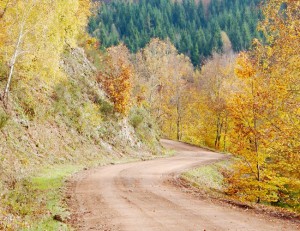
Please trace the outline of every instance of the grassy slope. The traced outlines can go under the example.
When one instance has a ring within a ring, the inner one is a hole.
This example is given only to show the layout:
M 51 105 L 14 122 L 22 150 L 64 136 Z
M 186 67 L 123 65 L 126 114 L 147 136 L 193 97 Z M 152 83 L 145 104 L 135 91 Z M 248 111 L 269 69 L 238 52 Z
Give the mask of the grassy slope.
M 62 190 L 65 179 L 73 173 L 77 171 L 82 169 L 82 167 L 78 165 L 62 165 L 49 168 L 31 178 L 31 188 L 32 192 L 35 192 L 35 197 L 39 200 L 44 202 L 44 207 L 45 211 L 43 216 L 38 219 L 32 221 L 28 221 L 31 227 L 24 230 L 37 230 L 35 231 L 44 230 L 70 230 L 70 227 L 63 223 L 59 221 L 53 219 L 54 215 L 61 217 L 63 220 L 68 218 L 69 214 L 66 208 L 66 206 L 62 201 Z M 36 207 L 29 204 L 32 209 L 36 211 L 40 210 L 40 206 Z M 31 215 L 27 218 L 32 219 Z
M 193 169 L 183 173 L 181 177 L 185 180 L 186 180 L 192 183 L 192 185 L 205 191 L 205 192 L 212 193 L 222 194 L 224 189 L 223 180 L 224 179 L 222 174 L 221 171 L 223 169 L 229 168 L 230 164 L 230 160 L 223 160 L 223 161 Z

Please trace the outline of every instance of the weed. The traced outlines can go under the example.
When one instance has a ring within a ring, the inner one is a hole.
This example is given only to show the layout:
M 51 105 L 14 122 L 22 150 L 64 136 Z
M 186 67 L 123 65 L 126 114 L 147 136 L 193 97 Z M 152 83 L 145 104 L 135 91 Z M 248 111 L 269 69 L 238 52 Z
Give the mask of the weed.
M 67 225 L 53 219 L 54 215 L 58 215 L 64 219 L 66 219 L 69 215 L 69 214 L 62 204 L 61 201 L 61 189 L 63 185 L 65 179 L 73 173 L 81 169 L 81 166 L 72 166 L 74 165 L 66 166 L 59 166 L 48 169 L 36 176 L 31 179 L 32 185 L 32 189 L 40 192 L 45 198 L 45 205 L 48 213 L 44 214 L 42 219 L 34 221 L 27 230 L 69 230 Z

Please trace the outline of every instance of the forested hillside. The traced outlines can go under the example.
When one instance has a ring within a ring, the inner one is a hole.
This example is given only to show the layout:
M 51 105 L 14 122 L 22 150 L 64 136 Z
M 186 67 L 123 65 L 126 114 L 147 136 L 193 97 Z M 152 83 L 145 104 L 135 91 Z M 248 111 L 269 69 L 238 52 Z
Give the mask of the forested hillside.
M 89 28 L 90 33 L 101 41 L 101 47 L 106 48 L 124 42 L 131 51 L 135 52 L 139 49 L 144 47 L 152 38 L 156 37 L 162 39 L 169 38 L 179 52 L 188 55 L 191 59 L 195 67 L 203 62 L 205 58 L 211 56 L 213 51 L 222 52 L 222 45 L 221 31 L 225 31 L 231 40 L 233 50 L 237 52 L 249 48 L 252 39 L 260 36 L 256 29 L 257 23 L 260 16 L 258 5 L 259 0 L 213 0 L 205 7 L 201 0 L 197 3 L 193 0 L 174 1 L 168 0 L 160 0 L 150 1 L 142 0 L 134 2 L 114 0 L 101 4 L 97 13 L 90 19 Z

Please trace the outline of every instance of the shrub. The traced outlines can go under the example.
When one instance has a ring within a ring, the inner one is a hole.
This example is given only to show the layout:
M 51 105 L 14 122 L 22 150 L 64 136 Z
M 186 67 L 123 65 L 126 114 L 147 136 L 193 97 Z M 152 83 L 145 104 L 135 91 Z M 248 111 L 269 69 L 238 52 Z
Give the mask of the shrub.
M 131 115 L 129 119 L 130 119 L 129 121 L 132 126 L 136 129 L 143 121 L 144 120 L 143 115 L 142 115 L 138 113 L 139 114 L 135 114 Z
M 112 105 L 113 104 L 105 100 L 100 99 L 99 101 L 98 99 L 98 103 L 100 107 L 100 112 L 106 117 L 110 116 L 114 114 L 114 106 Z
M 0 110 L 0 130 L 4 128 L 8 121 L 10 117 L 3 111 Z

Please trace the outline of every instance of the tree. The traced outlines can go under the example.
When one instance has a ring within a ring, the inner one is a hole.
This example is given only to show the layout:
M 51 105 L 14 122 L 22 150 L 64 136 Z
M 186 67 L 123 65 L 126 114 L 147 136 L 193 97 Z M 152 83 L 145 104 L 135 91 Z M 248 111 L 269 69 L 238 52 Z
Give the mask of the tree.
M 159 125 L 161 125 L 163 112 L 162 108 L 163 106 L 163 95 L 161 90 L 164 88 L 164 84 L 168 81 L 168 55 L 176 52 L 176 48 L 168 41 L 162 41 L 158 39 L 152 39 L 148 45 L 139 53 L 137 55 L 136 69 L 139 76 L 139 83 L 144 86 L 145 92 L 145 98 L 148 103 L 154 117 Z
M 199 94 L 201 94 L 203 103 L 201 113 L 203 118 L 201 119 L 205 122 L 202 128 L 203 130 L 203 137 L 206 145 L 213 147 L 217 149 L 221 149 L 221 142 L 225 152 L 226 148 L 226 139 L 229 123 L 229 115 L 227 102 L 231 93 L 235 91 L 235 86 L 232 82 L 234 60 L 236 56 L 230 53 L 222 55 L 214 53 L 212 58 L 204 63 L 199 80 Z
M 187 56 L 181 55 L 175 55 L 168 58 L 170 63 L 169 70 L 169 74 L 170 76 L 168 81 L 166 84 L 166 90 L 164 99 L 168 100 L 167 95 L 171 96 L 168 103 L 169 103 L 168 107 L 171 115 L 164 119 L 166 124 L 172 122 L 176 127 L 176 139 L 181 141 L 183 134 L 182 129 L 183 125 L 182 123 L 186 114 L 186 110 L 189 102 L 190 97 L 190 93 L 188 89 L 189 82 L 193 72 L 193 68 L 191 62 Z M 173 123 L 172 118 L 175 118 Z
M 232 150 L 240 158 L 230 179 L 229 193 L 251 201 L 264 202 L 271 202 L 275 204 L 287 204 L 291 206 L 296 206 L 300 187 L 299 174 L 300 156 L 300 136 L 299 109 L 300 103 L 299 92 L 300 80 L 299 69 L 300 65 L 299 58 L 299 49 L 294 47 L 300 45 L 300 32 L 296 29 L 300 22 L 299 12 L 300 6 L 297 1 L 268 0 L 263 9 L 265 19 L 260 25 L 260 29 L 265 33 L 266 43 L 261 43 L 255 39 L 253 51 L 241 54 L 236 69 L 237 74 L 243 81 L 245 91 L 238 93 L 234 99 L 231 109 L 235 131 L 233 135 Z
M 151 113 L 162 130 L 165 135 L 180 140 L 182 136 L 182 121 L 185 114 L 186 103 L 188 94 L 187 85 L 193 72 L 193 68 L 189 59 L 183 55 L 179 55 L 175 47 L 168 41 L 162 41 L 158 39 L 152 39 L 145 49 L 138 53 L 136 65 L 137 78 L 136 82 L 140 85 L 138 89 L 143 89 L 144 98 L 148 105 Z
M 110 27 L 114 24 L 119 35 L 120 41 L 123 41 L 132 52 L 136 52 L 147 44 L 151 38 L 159 38 L 163 40 L 169 38 L 179 52 L 190 57 L 195 67 L 200 66 L 198 51 L 206 58 L 209 58 L 214 51 L 222 52 L 222 46 L 221 31 L 225 31 L 229 36 L 232 42 L 235 52 L 249 47 L 251 40 L 258 34 L 253 30 L 249 29 L 255 27 L 259 16 L 256 8 L 257 0 L 252 4 L 248 1 L 239 0 L 233 1 L 206 1 L 208 6 L 204 7 L 202 1 L 187 0 L 179 1 L 164 0 L 164 1 L 125 1 L 116 1 L 112 4 L 106 1 L 101 6 L 97 15 L 91 19 L 90 28 L 90 33 L 94 35 L 99 35 L 99 28 L 107 27 L 102 29 L 106 33 L 101 33 L 99 38 L 102 43 L 102 47 L 106 48 L 116 44 L 114 39 L 108 40 Z M 240 17 L 247 8 L 246 17 Z M 201 30 L 200 35 L 195 31 Z M 242 30 L 239 25 L 243 25 Z M 204 32 L 205 36 L 201 34 Z
M 9 0 L 1 0 L 0 3 L 0 20 L 2 19 L 7 11 L 7 9 L 11 6 L 9 6 L 11 1 Z
M 236 93 L 230 105 L 230 112 L 233 122 L 233 131 L 231 135 L 231 143 L 233 144 L 230 151 L 239 157 L 239 161 L 236 162 L 234 174 L 230 178 L 231 187 L 229 187 L 228 192 L 239 197 L 241 199 L 259 202 L 262 201 L 271 201 L 274 199 L 270 189 L 267 183 L 268 177 L 271 173 L 268 168 L 266 160 L 269 157 L 266 148 L 268 144 L 268 138 L 264 132 L 265 128 L 264 120 L 266 103 L 265 98 L 267 94 L 264 90 L 265 84 L 257 73 L 255 66 L 254 61 L 242 52 L 237 62 L 236 74 L 243 79 L 243 91 Z
M 300 94 L 300 75 L 299 71 L 300 65 L 299 57 L 300 31 L 299 32 L 300 17 L 299 13 L 300 5 L 298 1 L 291 1 L 271 0 L 263 7 L 263 12 L 265 16 L 265 20 L 261 23 L 259 28 L 263 31 L 267 40 L 267 45 L 263 45 L 259 43 L 256 44 L 256 54 L 260 70 L 265 81 L 269 81 L 269 91 L 272 97 L 270 101 L 272 102 L 267 119 L 274 132 L 273 138 L 274 142 L 271 147 L 272 159 L 272 167 L 276 173 L 286 180 L 285 188 L 278 193 L 280 195 L 277 203 L 287 203 L 294 206 L 298 203 L 296 198 L 300 195 L 296 193 L 300 188 L 300 178 L 299 171 L 295 170 L 300 168 Z
M 129 60 L 130 54 L 126 46 L 122 44 L 121 45 L 107 49 L 108 55 L 105 57 L 103 69 L 99 71 L 98 76 L 98 81 L 103 84 L 104 89 L 107 94 L 109 98 L 114 104 L 115 111 L 122 114 L 126 114 L 130 108 L 130 99 L 132 87 L 133 67 Z
M 15 0 L 7 1 L 1 17 L 1 32 L 0 57 L 7 66 L 8 71 L 6 84 L 2 96 L 2 100 L 6 105 L 8 95 L 15 72 L 25 81 L 33 72 L 41 74 L 41 78 L 46 77 L 42 73 L 46 70 L 55 75 L 59 70 L 59 66 L 60 56 L 66 46 L 75 46 L 78 37 L 83 31 L 84 27 L 87 23 L 87 19 L 89 15 L 89 10 L 90 4 L 88 0 L 79 0 L 71 3 L 71 0 L 65 1 L 54 1 L 50 2 L 45 0 L 27 0 L 21 1 Z

